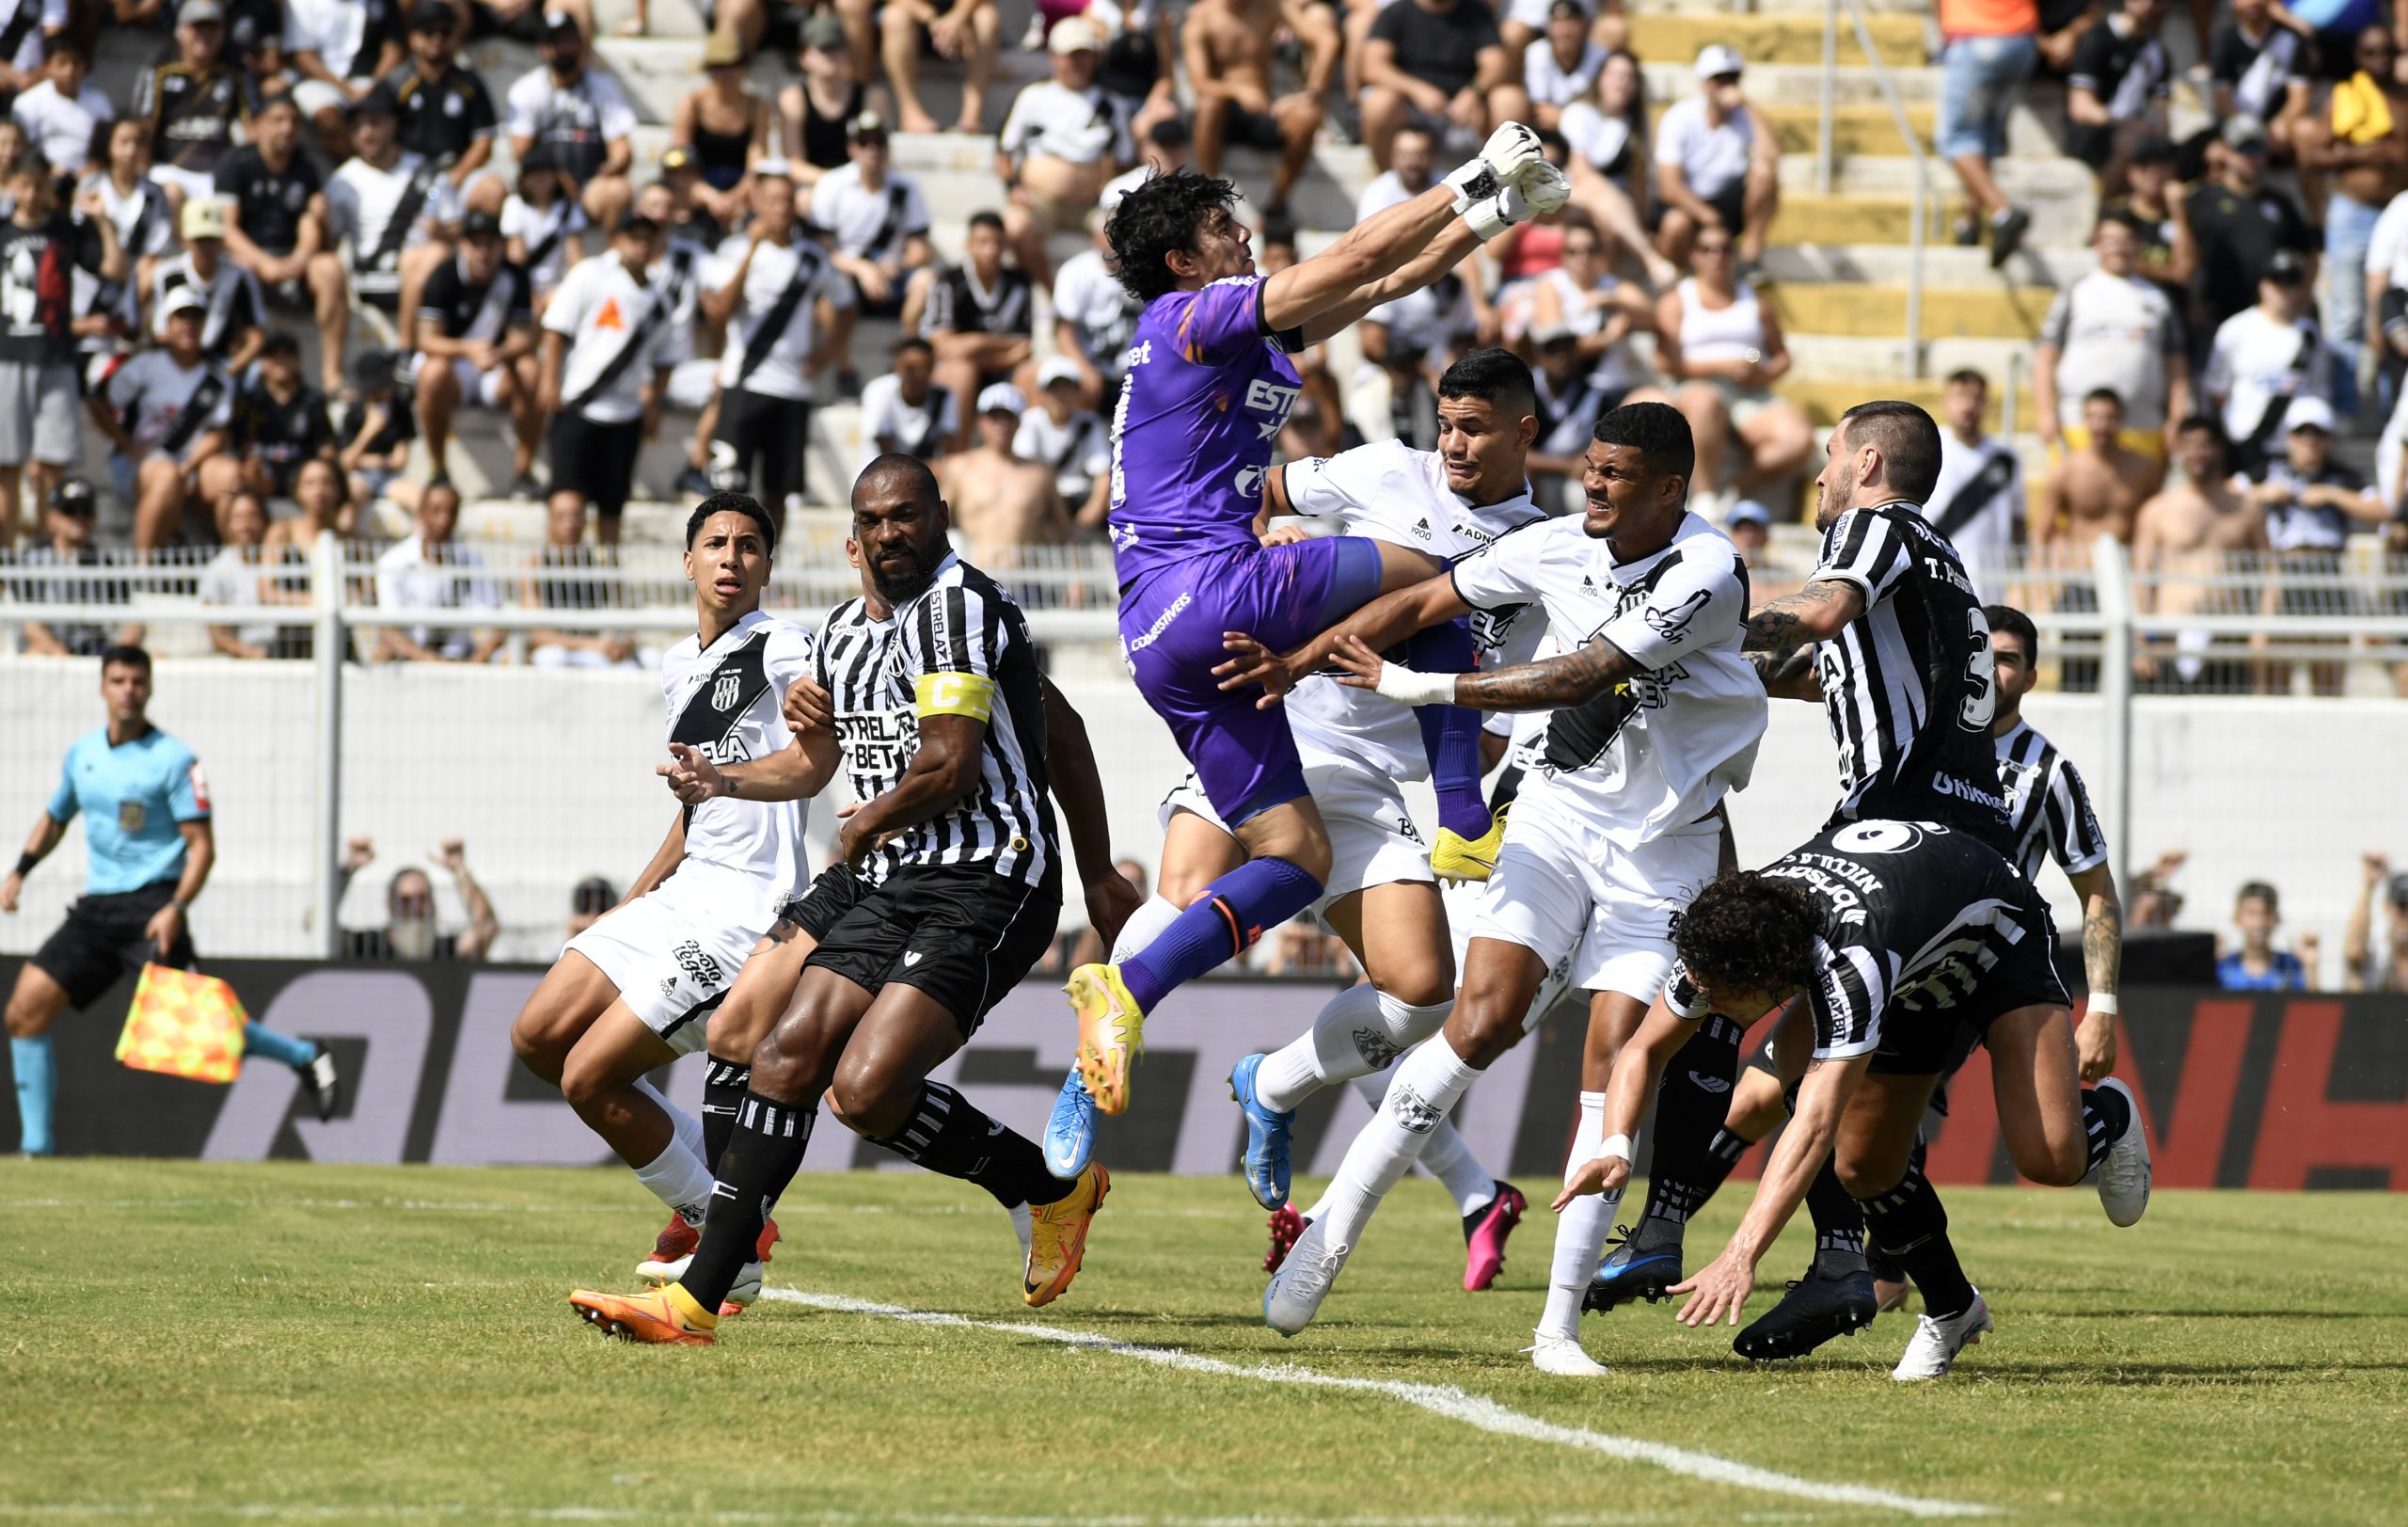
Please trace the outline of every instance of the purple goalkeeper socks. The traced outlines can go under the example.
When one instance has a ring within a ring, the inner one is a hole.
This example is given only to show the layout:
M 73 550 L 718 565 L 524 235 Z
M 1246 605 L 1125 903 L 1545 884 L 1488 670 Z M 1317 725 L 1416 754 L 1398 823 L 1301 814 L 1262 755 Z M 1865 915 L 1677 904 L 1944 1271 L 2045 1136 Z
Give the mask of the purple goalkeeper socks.
M 1309 905 L 1321 894 L 1322 883 L 1291 862 L 1275 858 L 1256 858 L 1218 879 L 1148 946 L 1117 965 L 1124 984 L 1140 1010 L 1149 1014 L 1167 993 L 1244 952 L 1269 928 L 1275 928 Z
M 1466 707 L 1434 705 L 1416 708 L 1415 714 L 1423 740 L 1438 810 L 1439 826 L 1465 839 L 1479 839 L 1490 830 L 1492 817 L 1481 788 L 1480 714 Z M 1462 624 L 1450 622 L 1417 632 L 1406 640 L 1402 650 L 1408 666 L 1424 673 L 1466 673 L 1476 666 L 1470 631 Z

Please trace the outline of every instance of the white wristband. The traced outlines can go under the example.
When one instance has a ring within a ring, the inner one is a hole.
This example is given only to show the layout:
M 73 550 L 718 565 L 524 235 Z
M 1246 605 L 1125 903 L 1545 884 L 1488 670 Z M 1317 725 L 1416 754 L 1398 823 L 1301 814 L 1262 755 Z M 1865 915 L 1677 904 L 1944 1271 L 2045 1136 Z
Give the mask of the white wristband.
M 2084 1010 L 2085 1017 L 2096 1015 L 2115 1015 L 2118 1010 L 2116 994 L 2112 993 L 2092 993 L 2086 999 Z
M 1632 1137 L 1626 1134 L 1617 1134 L 1606 1138 L 1598 1153 L 1598 1158 L 1618 1157 L 1627 1162 L 1634 1160 Z
M 1381 675 L 1375 685 L 1376 693 L 1414 708 L 1429 705 L 1450 705 L 1454 703 L 1457 674 L 1424 674 L 1392 661 L 1382 663 Z

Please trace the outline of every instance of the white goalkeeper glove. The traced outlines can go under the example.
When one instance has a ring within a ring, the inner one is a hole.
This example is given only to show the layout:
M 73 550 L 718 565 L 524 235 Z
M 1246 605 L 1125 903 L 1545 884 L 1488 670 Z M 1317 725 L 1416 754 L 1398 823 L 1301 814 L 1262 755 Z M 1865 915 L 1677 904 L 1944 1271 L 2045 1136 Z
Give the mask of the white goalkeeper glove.
M 1462 212 L 1463 219 L 1484 244 L 1497 237 L 1508 228 L 1560 209 L 1569 200 L 1569 181 L 1561 170 L 1542 161 L 1517 184 L 1507 184 L 1493 197 L 1475 203 Z
M 1495 129 L 1479 155 L 1446 177 L 1444 183 L 1456 191 L 1456 211 L 1460 215 L 1474 204 L 1494 198 L 1507 185 L 1520 183 L 1535 166 L 1545 165 L 1542 148 L 1535 134 L 1524 124 L 1509 121 Z

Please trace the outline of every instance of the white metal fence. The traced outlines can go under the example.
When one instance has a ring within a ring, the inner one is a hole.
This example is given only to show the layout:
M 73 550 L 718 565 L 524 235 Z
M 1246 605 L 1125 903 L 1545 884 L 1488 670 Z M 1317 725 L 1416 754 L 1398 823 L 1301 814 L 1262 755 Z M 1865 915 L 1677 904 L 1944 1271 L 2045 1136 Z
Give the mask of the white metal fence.
M 0 630 L 40 623 L 103 642 L 133 623 L 161 660 L 153 717 L 196 747 L 212 777 L 220 858 L 195 922 L 202 949 L 224 955 L 320 956 L 339 950 L 342 930 L 381 927 L 390 878 L 404 866 L 429 868 L 447 931 L 467 921 L 459 887 L 434 851 L 453 838 L 503 928 L 496 958 L 547 959 L 559 946 L 574 884 L 596 873 L 621 887 L 657 844 L 674 806 L 652 772 L 661 755 L 657 653 L 691 628 L 690 597 L 673 548 L 630 547 L 612 559 L 546 562 L 539 549 L 489 543 L 436 568 L 441 602 L 401 610 L 379 602 L 378 549 L 328 542 L 233 581 L 284 603 L 203 604 L 207 562 L 0 563 Z M 2266 877 L 2284 888 L 2289 920 L 2322 933 L 2328 975 L 2367 850 L 2408 863 L 2408 706 L 2389 697 L 2408 656 L 2408 568 L 2364 550 L 2321 572 L 2235 563 L 2134 573 L 2112 545 L 2080 566 L 2011 566 L 1997 592 L 2030 608 L 2042 629 L 2047 686 L 2026 708 L 2084 770 L 2124 869 L 2183 850 L 2193 925 L 2221 928 L 2239 883 Z M 1022 589 L 1057 679 L 1086 716 L 1105 775 L 1117 846 L 1150 866 L 1156 854 L 1155 804 L 1184 768 L 1164 730 L 1129 687 L 1114 657 L 1108 553 L 1052 547 L 996 573 Z M 101 724 L 96 664 L 33 658 L 0 658 L 0 834 L 30 825 L 55 784 L 67 743 Z M 1807 835 L 1828 809 L 1836 785 L 1818 711 L 1781 706 L 1753 785 L 1734 803 L 1743 858 L 1760 859 Z M 771 608 L 808 620 L 855 588 L 840 549 L 808 543 L 782 559 Z M 0 919 L 0 949 L 33 948 L 80 887 L 80 833 L 33 878 L 21 915 Z M 361 661 L 387 623 L 439 633 L 500 632 L 498 660 L 488 663 Z M 539 633 L 565 628 L 626 633 L 635 652 L 615 667 L 547 667 Z M 210 629 L 269 627 L 282 661 L 216 657 Z M 1802 574 L 1813 559 L 1785 540 L 1759 571 L 1759 599 Z M 341 871 L 346 840 L 370 837 L 374 856 L 355 877 Z M 2340 670 L 2338 699 L 2311 694 L 2318 664 Z

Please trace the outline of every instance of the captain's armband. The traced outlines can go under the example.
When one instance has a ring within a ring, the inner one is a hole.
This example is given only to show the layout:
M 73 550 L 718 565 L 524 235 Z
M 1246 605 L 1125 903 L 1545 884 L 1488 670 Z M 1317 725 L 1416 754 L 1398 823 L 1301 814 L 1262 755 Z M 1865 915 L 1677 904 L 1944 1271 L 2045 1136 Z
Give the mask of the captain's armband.
M 985 724 L 991 719 L 996 684 L 985 676 L 957 672 L 921 674 L 914 678 L 914 711 L 920 720 L 942 715 L 964 716 Z

